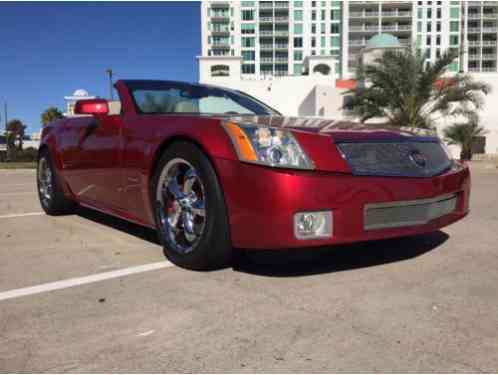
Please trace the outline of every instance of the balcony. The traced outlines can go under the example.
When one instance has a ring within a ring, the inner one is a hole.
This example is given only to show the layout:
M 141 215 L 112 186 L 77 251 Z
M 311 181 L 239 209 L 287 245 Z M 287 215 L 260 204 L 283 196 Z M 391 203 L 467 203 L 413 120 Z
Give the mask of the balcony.
M 468 28 L 467 31 L 469 33 L 480 33 L 481 31 L 482 30 L 478 27 L 474 27 L 472 28 Z
M 289 7 L 289 2 L 285 1 L 286 2 L 275 2 L 274 8 L 277 9 L 288 9 Z
M 481 45 L 481 41 L 479 40 L 469 40 L 468 43 L 469 46 L 479 46 Z
M 261 44 L 260 47 L 261 50 L 273 50 L 273 44 Z
M 276 56 L 275 61 L 280 63 L 284 62 L 287 63 L 288 61 L 288 57 L 277 57 Z
M 287 22 L 289 21 L 289 17 L 287 16 L 275 16 L 274 20 L 278 23 Z
M 397 29 L 396 25 L 382 25 L 382 29 L 383 33 L 385 31 L 396 31 Z
M 410 31 L 412 30 L 412 26 L 410 25 L 398 25 L 397 27 L 397 31 Z
M 260 16 L 259 19 L 260 23 L 273 23 L 273 17 L 271 16 Z
M 482 17 L 482 18 L 487 19 L 496 19 L 498 14 L 497 12 L 483 12 Z
M 495 40 L 483 40 L 482 43 L 483 46 L 491 46 L 493 47 L 497 45 L 497 41 Z
M 260 35 L 273 35 L 274 31 L 272 30 L 260 30 Z
M 261 63 L 273 63 L 273 58 L 271 57 L 261 57 L 260 60 Z
M 230 19 L 228 15 L 212 15 L 210 18 L 211 22 L 217 23 L 215 22 L 223 23 L 227 23 L 231 20 Z
M 483 54 L 482 56 L 482 60 L 495 60 L 497 59 L 497 55 L 495 54 Z
M 498 30 L 498 28 L 496 27 L 483 27 L 482 30 L 483 33 L 496 33 Z
M 230 4 L 229 5 L 229 1 L 214 1 L 210 3 L 211 8 L 219 9 L 222 8 L 229 8 Z
M 230 49 L 230 44 L 227 42 L 216 42 L 218 43 L 213 43 L 211 46 L 212 49 L 215 50 L 226 49 Z
M 481 19 L 481 14 L 477 13 L 468 13 L 467 18 L 470 19 Z
M 265 9 L 269 9 L 273 8 L 273 3 L 271 2 L 260 2 L 259 5 L 260 8 Z
M 284 36 L 288 36 L 289 34 L 288 30 L 275 30 L 274 33 L 275 36 L 280 36 L 280 37 Z
M 469 60 L 478 60 L 480 59 L 480 55 L 476 54 L 473 54 L 468 56 Z
M 381 17 L 404 17 L 411 18 L 412 14 L 412 12 L 410 11 L 406 11 L 392 10 L 390 11 L 382 11 L 381 15 L 383 16 Z
M 482 72 L 497 72 L 497 68 L 495 67 L 482 67 Z
M 349 26 L 349 31 L 352 32 L 378 32 L 379 27 L 376 25 L 365 25 L 363 26 Z
M 276 44 L 275 47 L 275 49 L 285 49 L 287 50 L 289 45 L 287 44 Z
M 211 30 L 211 35 L 214 36 L 228 36 L 230 35 L 230 31 L 228 30 L 213 30 L 212 32 Z

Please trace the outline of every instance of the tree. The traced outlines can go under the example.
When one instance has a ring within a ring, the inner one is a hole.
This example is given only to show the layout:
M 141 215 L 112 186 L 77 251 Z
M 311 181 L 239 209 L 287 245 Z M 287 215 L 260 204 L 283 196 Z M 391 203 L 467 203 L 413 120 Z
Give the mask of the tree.
M 45 126 L 51 122 L 64 117 L 63 114 L 58 108 L 54 107 L 48 107 L 41 115 L 41 120 L 42 126 Z
M 476 138 L 485 135 L 487 131 L 479 124 L 479 120 L 477 116 L 472 116 L 467 123 L 456 123 L 444 129 L 443 132 L 445 140 L 448 144 L 454 145 L 458 145 L 461 147 L 460 160 L 472 160 L 472 147 Z
M 6 127 L 7 143 L 7 153 L 9 159 L 14 159 L 16 150 L 16 140 L 17 142 L 17 149 L 22 150 L 23 143 L 23 139 L 25 132 L 26 126 L 18 119 L 13 119 L 8 122 Z
M 437 115 L 457 117 L 471 115 L 483 106 L 483 95 L 490 93 L 490 86 L 486 83 L 475 81 L 468 75 L 458 73 L 450 77 L 445 77 L 449 66 L 458 55 L 448 51 L 433 63 L 426 64 L 425 56 L 411 49 L 406 49 L 402 51 L 387 51 L 372 64 L 368 64 L 359 68 L 356 73 L 356 79 L 364 84 L 345 93 L 353 95 L 348 107 L 352 107 L 353 114 L 359 117 L 362 122 L 375 118 L 385 118 L 390 125 L 423 128 L 433 128 L 433 124 Z

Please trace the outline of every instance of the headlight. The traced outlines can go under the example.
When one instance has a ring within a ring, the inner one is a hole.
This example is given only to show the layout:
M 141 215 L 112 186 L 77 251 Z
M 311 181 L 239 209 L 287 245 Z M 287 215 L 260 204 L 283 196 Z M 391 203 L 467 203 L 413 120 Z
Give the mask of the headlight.
M 232 122 L 228 122 L 224 126 L 232 140 L 240 160 L 275 167 L 301 169 L 314 169 L 313 164 L 302 149 L 293 135 L 290 131 L 248 124 L 236 124 Z

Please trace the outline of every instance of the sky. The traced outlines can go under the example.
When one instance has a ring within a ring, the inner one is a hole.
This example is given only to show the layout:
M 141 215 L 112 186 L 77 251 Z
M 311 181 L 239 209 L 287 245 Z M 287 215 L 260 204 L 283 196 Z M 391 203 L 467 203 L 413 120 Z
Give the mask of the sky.
M 65 106 L 63 97 L 71 94 L 77 89 L 83 88 L 93 95 L 107 97 L 109 90 L 108 77 L 105 69 L 112 68 L 115 79 L 168 79 L 194 82 L 198 80 L 198 66 L 196 58 L 200 53 L 201 46 L 200 27 L 200 2 L 185 2 L 159 3 L 154 2 L 70 3 L 41 2 L 11 3 L 0 2 L 0 88 L 1 128 L 4 128 L 3 102 L 8 101 L 8 119 L 18 118 L 27 125 L 27 134 L 38 131 L 41 125 L 40 120 L 41 113 L 51 105 L 63 110 Z

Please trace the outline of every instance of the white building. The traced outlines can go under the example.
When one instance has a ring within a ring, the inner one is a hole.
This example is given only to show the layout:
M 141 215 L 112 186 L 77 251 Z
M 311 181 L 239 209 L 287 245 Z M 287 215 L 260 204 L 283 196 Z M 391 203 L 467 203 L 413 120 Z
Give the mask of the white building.
M 216 0 L 201 2 L 202 54 L 199 58 L 200 82 L 220 85 L 245 91 L 271 105 L 286 115 L 319 116 L 341 118 L 348 114 L 342 108 L 348 98 L 342 95 L 345 90 L 354 86 L 353 75 L 365 48 L 385 48 L 374 36 L 381 34 L 389 34 L 395 37 L 400 46 L 414 46 L 426 54 L 427 61 L 435 61 L 439 55 L 448 49 L 455 49 L 460 57 L 449 67 L 452 72 L 462 71 L 475 74 L 478 79 L 489 82 L 494 88 L 493 93 L 486 98 L 486 105 L 482 114 L 483 124 L 489 131 L 486 137 L 486 153 L 498 153 L 498 110 L 489 105 L 498 94 L 497 47 L 498 1 L 361 1 L 357 0 L 333 1 L 228 1 Z
M 74 109 L 75 103 L 79 100 L 91 99 L 95 99 L 97 97 L 95 96 L 91 96 L 86 90 L 82 89 L 77 89 L 73 94 L 69 96 L 65 96 L 64 99 L 66 103 L 66 111 L 64 114 L 65 117 L 74 116 Z

